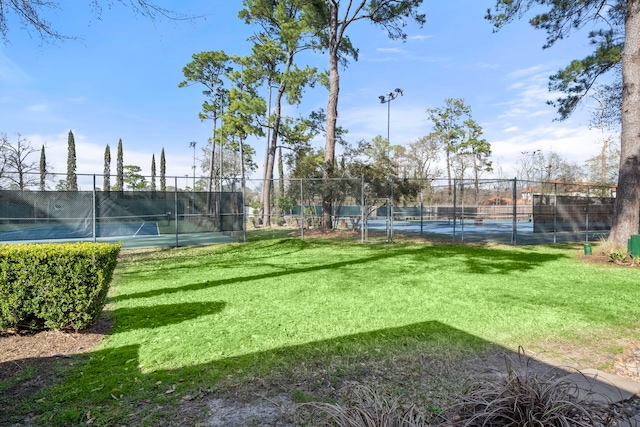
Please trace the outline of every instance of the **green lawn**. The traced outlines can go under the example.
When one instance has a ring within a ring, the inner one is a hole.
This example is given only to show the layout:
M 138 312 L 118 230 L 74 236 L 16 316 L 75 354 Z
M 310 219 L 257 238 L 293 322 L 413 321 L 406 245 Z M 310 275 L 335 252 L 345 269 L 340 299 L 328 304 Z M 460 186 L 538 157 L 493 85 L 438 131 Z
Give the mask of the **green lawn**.
M 543 347 L 548 340 L 593 346 L 601 337 L 612 339 L 636 331 L 640 321 L 640 270 L 585 263 L 577 260 L 578 246 L 499 247 L 499 246 L 430 245 L 413 243 L 366 245 L 336 240 L 265 239 L 246 244 L 230 244 L 204 248 L 162 250 L 137 254 L 122 252 L 106 307 L 115 324 L 111 334 L 97 350 L 60 368 L 65 379 L 15 410 L 18 415 L 34 407 L 42 424 L 69 425 L 92 419 L 95 425 L 154 424 L 169 419 L 185 398 L 243 390 L 243 384 L 269 384 L 271 388 L 304 396 L 331 399 L 326 383 L 338 386 L 346 380 L 365 380 L 380 369 L 380 376 L 398 380 L 398 373 L 385 373 L 389 366 L 414 366 L 406 378 L 419 376 L 423 384 L 426 378 L 415 372 L 417 365 L 402 362 L 425 354 L 466 354 L 497 345 L 515 350 L 519 345 Z M 436 403 L 449 385 L 434 385 L 433 393 L 441 396 L 420 396 Z M 399 383 L 386 388 L 401 390 L 413 386 Z

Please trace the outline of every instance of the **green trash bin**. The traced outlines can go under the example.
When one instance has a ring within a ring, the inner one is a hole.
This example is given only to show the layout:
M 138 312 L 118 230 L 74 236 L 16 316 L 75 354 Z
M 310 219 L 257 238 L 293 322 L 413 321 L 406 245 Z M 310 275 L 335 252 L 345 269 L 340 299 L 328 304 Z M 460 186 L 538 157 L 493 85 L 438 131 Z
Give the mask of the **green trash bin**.
M 631 235 L 628 241 L 628 253 L 635 257 L 640 256 L 640 235 Z
M 587 255 L 592 255 L 592 248 L 590 243 L 584 243 L 584 254 Z

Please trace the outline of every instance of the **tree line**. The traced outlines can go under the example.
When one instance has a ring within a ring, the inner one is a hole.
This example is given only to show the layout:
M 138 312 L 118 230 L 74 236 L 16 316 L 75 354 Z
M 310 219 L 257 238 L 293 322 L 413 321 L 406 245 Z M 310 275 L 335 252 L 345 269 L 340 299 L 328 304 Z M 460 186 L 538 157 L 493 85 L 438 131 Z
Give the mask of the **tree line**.
M 19 133 L 13 142 L 6 133 L 0 133 L 0 189 L 24 190 L 36 187 L 41 191 L 45 191 L 49 189 L 48 183 L 55 173 L 47 161 L 45 144 L 39 150 L 31 146 L 31 142 Z M 159 178 L 159 191 L 166 192 L 166 161 L 164 148 L 162 148 L 160 158 L 160 176 L 156 176 L 156 165 L 155 154 L 152 154 L 151 165 L 151 175 L 148 179 L 140 173 L 142 169 L 139 165 L 125 165 L 124 161 L 122 140 L 119 139 L 117 149 L 115 184 L 111 185 L 111 151 L 108 143 L 105 148 L 104 155 L 103 184 L 102 191 L 144 190 L 157 191 L 156 182 Z M 67 140 L 67 162 L 65 179 L 57 180 L 54 189 L 58 191 L 78 191 L 77 162 L 74 134 L 70 129 Z M 33 160 L 33 155 L 39 151 L 40 157 L 39 163 Z

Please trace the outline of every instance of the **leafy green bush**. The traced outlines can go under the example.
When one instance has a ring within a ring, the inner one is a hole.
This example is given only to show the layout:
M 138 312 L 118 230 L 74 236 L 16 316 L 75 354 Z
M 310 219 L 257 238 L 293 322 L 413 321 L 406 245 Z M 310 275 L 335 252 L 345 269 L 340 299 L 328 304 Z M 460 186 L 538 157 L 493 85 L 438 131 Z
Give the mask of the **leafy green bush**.
M 0 330 L 20 328 L 39 329 L 68 329 L 79 330 L 89 326 L 102 310 L 108 289 L 116 264 L 121 244 L 85 243 L 0 245 Z

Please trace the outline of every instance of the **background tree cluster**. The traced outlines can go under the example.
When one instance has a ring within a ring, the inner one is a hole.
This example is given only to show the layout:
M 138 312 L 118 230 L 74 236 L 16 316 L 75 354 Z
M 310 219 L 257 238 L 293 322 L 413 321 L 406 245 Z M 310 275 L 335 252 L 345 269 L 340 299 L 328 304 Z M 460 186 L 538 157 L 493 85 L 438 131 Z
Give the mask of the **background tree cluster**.
M 38 150 L 32 146 L 30 141 L 18 133 L 13 140 L 5 133 L 0 133 L 0 189 L 9 189 L 26 190 L 37 188 L 41 191 L 46 191 L 55 174 L 51 165 L 47 163 L 46 153 L 44 145 Z M 116 184 L 111 186 L 111 154 L 110 145 L 106 145 L 104 154 L 103 191 L 145 190 L 156 191 L 156 175 L 155 154 L 152 155 L 151 176 L 149 181 L 140 173 L 142 169 L 136 165 L 124 165 L 122 140 L 118 141 Z M 55 185 L 55 191 L 78 191 L 77 161 L 74 132 L 69 131 L 67 141 L 67 161 L 65 178 L 57 181 Z M 164 147 L 161 152 L 161 160 L 160 191 L 166 191 L 166 169 Z M 39 162 L 34 161 L 35 155 L 39 150 Z

